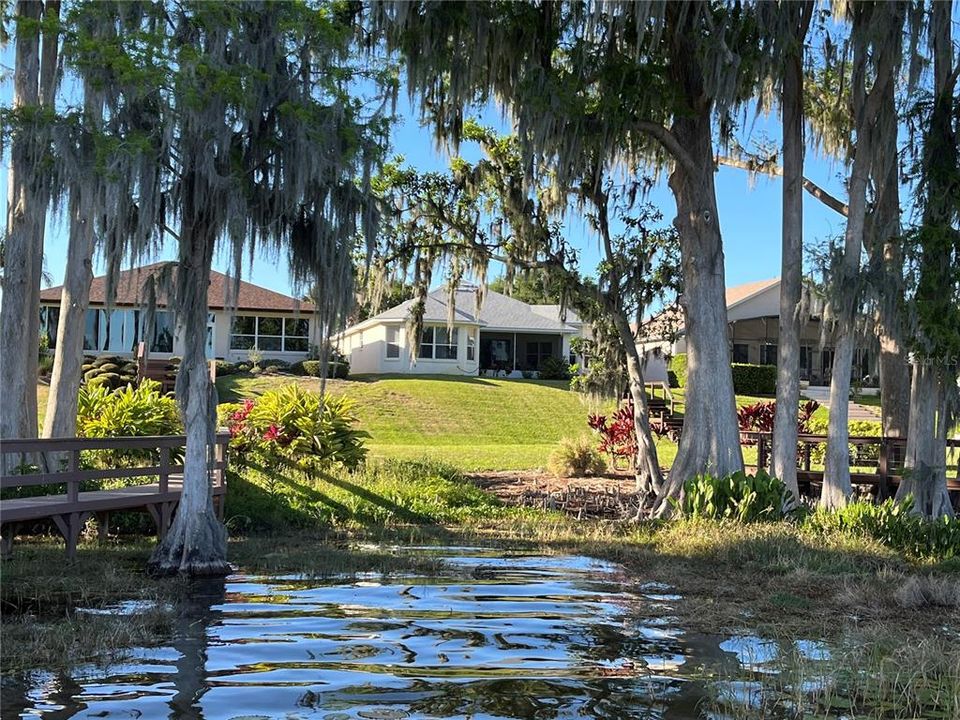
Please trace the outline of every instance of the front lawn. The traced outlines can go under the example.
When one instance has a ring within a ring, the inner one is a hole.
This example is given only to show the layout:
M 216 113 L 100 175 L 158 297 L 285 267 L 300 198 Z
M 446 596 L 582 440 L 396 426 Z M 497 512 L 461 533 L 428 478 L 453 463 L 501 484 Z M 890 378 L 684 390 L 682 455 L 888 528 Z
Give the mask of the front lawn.
M 590 412 L 609 411 L 613 403 L 596 403 L 568 389 L 566 381 L 515 380 L 473 377 L 467 378 L 444 376 L 363 376 L 348 380 L 328 380 L 327 387 L 329 393 L 348 396 L 355 400 L 361 428 L 372 435 L 367 444 L 373 456 L 400 459 L 428 458 L 448 462 L 466 470 L 504 470 L 543 467 L 550 453 L 561 439 L 590 433 L 586 420 Z M 218 378 L 217 385 L 221 402 L 236 402 L 288 383 L 295 383 L 307 389 L 319 390 L 320 382 L 316 378 L 285 375 L 232 375 Z

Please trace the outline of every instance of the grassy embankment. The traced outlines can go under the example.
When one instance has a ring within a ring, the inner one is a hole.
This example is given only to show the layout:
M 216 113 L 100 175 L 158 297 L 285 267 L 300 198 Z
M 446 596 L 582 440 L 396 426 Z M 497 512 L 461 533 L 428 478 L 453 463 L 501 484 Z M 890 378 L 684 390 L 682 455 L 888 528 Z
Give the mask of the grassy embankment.
M 445 462 L 466 470 L 511 470 L 544 467 L 550 453 L 564 437 L 576 437 L 591 433 L 585 421 L 591 412 L 610 411 L 612 403 L 591 404 L 583 395 L 569 391 L 566 382 L 433 376 L 429 377 L 382 377 L 327 381 L 328 392 L 347 395 L 355 400 L 361 427 L 372 435 L 367 445 L 373 457 L 397 459 L 431 459 Z M 265 376 L 233 375 L 217 379 L 221 402 L 236 402 L 293 381 L 307 389 L 319 389 L 319 379 L 279 375 Z M 675 453 L 675 445 L 665 441 L 661 461 L 668 465 Z

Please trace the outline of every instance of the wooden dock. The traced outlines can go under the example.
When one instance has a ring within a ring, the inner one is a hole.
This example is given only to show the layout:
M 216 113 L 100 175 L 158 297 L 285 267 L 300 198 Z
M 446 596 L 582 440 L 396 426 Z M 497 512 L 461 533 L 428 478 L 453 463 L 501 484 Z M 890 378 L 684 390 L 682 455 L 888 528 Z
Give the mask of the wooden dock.
M 101 538 L 108 532 L 110 512 L 146 510 L 151 516 L 161 539 L 168 531 L 182 493 L 183 466 L 172 461 L 181 455 L 187 438 L 182 436 L 165 436 L 110 438 L 62 438 L 7 441 L 0 446 L 0 461 L 3 473 L 0 477 L 0 490 L 41 486 L 66 486 L 63 493 L 0 499 L 0 528 L 3 556 L 10 555 L 17 526 L 32 521 L 51 520 L 65 538 L 68 557 L 75 557 L 77 543 L 85 521 L 92 516 L 98 519 Z M 149 460 L 143 466 L 100 469 L 83 469 L 81 462 L 81 452 L 115 450 L 139 451 L 159 459 L 152 465 Z M 227 450 L 230 434 L 218 433 L 211 449 L 209 471 L 211 496 L 218 513 L 222 518 L 226 487 Z M 99 480 L 139 479 L 157 479 L 147 484 L 131 485 L 115 489 L 81 490 L 82 483 Z

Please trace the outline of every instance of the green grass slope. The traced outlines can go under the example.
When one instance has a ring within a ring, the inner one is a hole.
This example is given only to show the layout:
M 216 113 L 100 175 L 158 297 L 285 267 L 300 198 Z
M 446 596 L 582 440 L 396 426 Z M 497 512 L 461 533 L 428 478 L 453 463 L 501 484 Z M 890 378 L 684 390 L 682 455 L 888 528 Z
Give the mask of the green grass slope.
M 566 382 L 435 376 L 380 376 L 345 380 L 331 380 L 326 384 L 329 392 L 354 398 L 361 428 L 372 434 L 368 445 L 373 455 L 397 459 L 428 458 L 445 461 L 466 470 L 483 469 L 507 470 L 532 468 L 544 465 L 550 452 L 562 438 L 579 436 L 590 432 L 585 421 L 591 412 L 610 409 L 610 403 L 600 406 L 588 402 L 584 396 L 567 389 Z M 307 389 L 319 390 L 319 379 L 278 375 L 256 377 L 235 375 L 218 378 L 217 384 L 221 401 L 235 402 L 287 383 L 296 383 Z

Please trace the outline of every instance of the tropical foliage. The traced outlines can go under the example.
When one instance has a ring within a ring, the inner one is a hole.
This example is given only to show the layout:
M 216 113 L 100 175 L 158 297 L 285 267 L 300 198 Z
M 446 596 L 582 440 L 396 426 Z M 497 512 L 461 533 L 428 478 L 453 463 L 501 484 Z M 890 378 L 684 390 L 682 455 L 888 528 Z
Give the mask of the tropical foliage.
M 362 463 L 366 455 L 364 440 L 369 434 L 356 428 L 357 420 L 353 412 L 354 403 L 348 398 L 330 396 L 304 390 L 294 383 L 265 393 L 256 400 L 246 400 L 240 405 L 222 406 L 220 411 L 231 435 L 231 447 L 243 464 L 268 470 L 273 467 L 288 468 L 313 474 L 338 464 L 352 471 Z
M 709 474 L 702 474 L 686 482 L 681 500 L 675 502 L 675 506 L 684 517 L 700 519 L 733 520 L 740 522 L 750 522 L 762 520 L 775 520 L 783 517 L 783 509 L 791 498 L 781 480 L 771 476 L 764 469 L 759 469 L 754 476 L 741 471 L 720 477 Z

